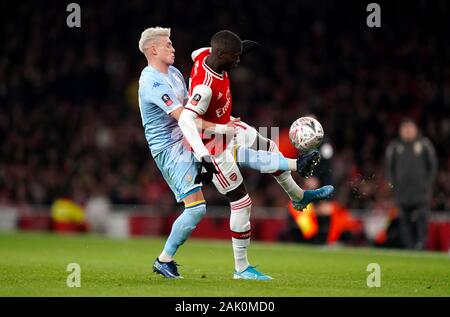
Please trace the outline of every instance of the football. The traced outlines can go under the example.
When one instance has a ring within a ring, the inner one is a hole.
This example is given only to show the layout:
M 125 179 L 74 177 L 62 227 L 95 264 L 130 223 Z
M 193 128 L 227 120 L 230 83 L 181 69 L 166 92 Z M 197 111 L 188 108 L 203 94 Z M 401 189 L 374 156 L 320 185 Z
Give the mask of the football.
M 315 119 L 311 117 L 301 117 L 294 122 L 291 126 L 289 132 L 289 137 L 292 144 L 298 149 L 304 152 L 310 151 L 316 148 L 320 145 L 322 141 L 324 136 L 324 132 L 321 124 Z

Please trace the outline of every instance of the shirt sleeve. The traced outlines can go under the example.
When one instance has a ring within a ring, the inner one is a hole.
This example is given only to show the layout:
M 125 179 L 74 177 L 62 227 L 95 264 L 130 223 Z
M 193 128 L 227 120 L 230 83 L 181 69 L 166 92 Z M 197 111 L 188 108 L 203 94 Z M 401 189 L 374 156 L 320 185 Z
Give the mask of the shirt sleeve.
M 155 104 L 165 112 L 169 114 L 176 109 L 182 106 L 182 105 L 178 100 L 176 96 L 173 91 L 168 84 L 155 81 L 147 81 L 142 83 L 143 87 L 143 91 L 142 96 L 143 100 Z
M 212 94 L 212 91 L 210 87 L 205 85 L 198 85 L 194 87 L 194 88 L 188 102 L 185 107 L 187 109 L 192 111 L 201 116 L 201 115 L 205 114 L 209 106 Z
M 207 50 L 210 51 L 211 48 L 209 47 L 205 47 L 198 49 L 192 52 L 191 57 L 194 62 L 195 62 L 195 59 L 202 53 Z
M 428 164 L 429 170 L 428 169 L 429 182 L 431 183 L 435 178 L 437 173 L 438 163 L 438 162 L 435 150 L 432 144 L 429 139 L 425 138 L 423 138 L 423 145 L 425 146 Z

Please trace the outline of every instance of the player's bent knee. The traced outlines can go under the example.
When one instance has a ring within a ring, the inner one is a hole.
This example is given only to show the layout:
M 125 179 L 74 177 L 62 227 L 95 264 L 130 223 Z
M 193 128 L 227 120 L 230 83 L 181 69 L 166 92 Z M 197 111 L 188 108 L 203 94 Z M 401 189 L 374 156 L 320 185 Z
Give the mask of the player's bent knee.
M 186 207 L 183 213 L 184 214 L 184 218 L 188 220 L 185 223 L 184 228 L 192 231 L 201 220 L 206 213 L 206 204 L 203 200 L 203 202 L 197 205 L 189 207 Z
M 191 194 L 192 195 L 186 196 L 183 200 L 185 207 L 199 201 L 203 201 L 205 200 L 203 194 L 202 190 L 200 190 L 196 192 Z
M 237 188 L 227 193 L 226 194 L 226 195 L 229 199 L 231 202 L 236 201 L 241 199 L 247 195 L 247 191 L 243 182 Z
M 206 204 L 204 204 L 195 208 L 186 208 L 185 212 L 186 212 L 190 213 L 193 218 L 194 219 L 195 219 L 197 223 L 201 220 L 206 213 Z

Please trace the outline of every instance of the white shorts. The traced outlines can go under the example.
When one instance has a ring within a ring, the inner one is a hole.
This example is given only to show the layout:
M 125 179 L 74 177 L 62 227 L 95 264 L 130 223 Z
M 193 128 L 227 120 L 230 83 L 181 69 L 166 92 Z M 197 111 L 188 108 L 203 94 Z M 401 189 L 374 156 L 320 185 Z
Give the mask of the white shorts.
M 213 156 L 215 162 L 216 168 L 220 173 L 213 176 L 213 182 L 217 189 L 221 194 L 225 194 L 237 188 L 243 181 L 243 177 L 240 171 L 238 164 L 236 163 L 235 156 L 236 145 L 240 146 L 251 147 L 256 140 L 257 136 L 257 130 L 243 122 L 240 122 L 235 125 L 238 127 L 236 136 L 227 146 L 225 150 L 221 153 Z
M 236 144 L 247 147 L 252 147 L 253 145 L 257 140 L 256 140 L 258 133 L 255 128 L 254 128 L 250 126 L 244 122 L 241 121 L 237 123 L 236 122 L 237 132 L 235 139 Z
M 213 182 L 217 189 L 221 194 L 225 194 L 235 189 L 243 182 L 243 178 L 238 166 L 235 160 L 233 155 L 234 147 L 235 142 L 231 142 L 229 146 L 222 153 L 214 155 L 213 160 L 216 168 L 219 172 L 219 174 L 215 174 L 213 178 Z

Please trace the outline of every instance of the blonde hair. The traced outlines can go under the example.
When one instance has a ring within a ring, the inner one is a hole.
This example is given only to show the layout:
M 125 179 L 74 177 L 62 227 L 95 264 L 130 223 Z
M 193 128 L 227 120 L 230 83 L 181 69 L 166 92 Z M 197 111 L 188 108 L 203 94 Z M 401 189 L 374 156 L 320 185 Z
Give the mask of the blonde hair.
M 169 28 L 163 28 L 158 26 L 156 27 L 148 28 L 143 31 L 141 35 L 141 37 L 139 41 L 139 49 L 143 54 L 145 49 L 145 44 L 148 42 L 152 42 L 156 40 L 156 38 L 163 36 L 167 36 L 170 37 L 170 33 L 171 29 Z

